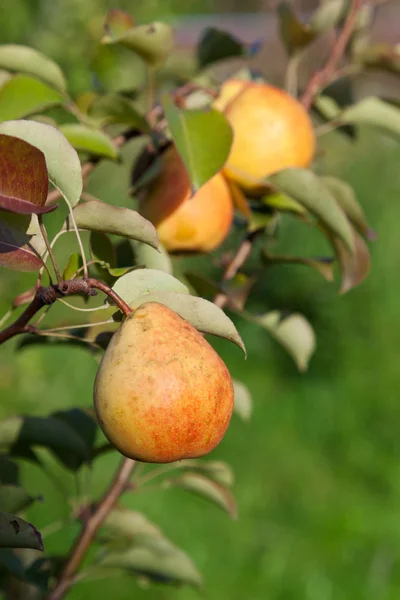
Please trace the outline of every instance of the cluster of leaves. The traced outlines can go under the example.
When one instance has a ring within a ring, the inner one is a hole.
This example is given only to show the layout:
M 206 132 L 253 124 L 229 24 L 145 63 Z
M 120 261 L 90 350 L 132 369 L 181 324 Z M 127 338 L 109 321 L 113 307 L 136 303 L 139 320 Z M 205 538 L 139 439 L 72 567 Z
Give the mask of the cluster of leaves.
M 176 274 L 174 259 L 160 246 L 155 228 L 128 205 L 134 202 L 128 194 L 140 194 L 159 173 L 161 152 L 174 142 L 188 170 L 194 192 L 225 166 L 233 136 L 225 116 L 211 107 L 219 85 L 207 68 L 216 62 L 236 56 L 248 57 L 259 51 L 260 43 L 249 46 L 225 32 L 208 28 L 197 47 L 197 69 L 189 82 L 172 70 L 167 79 L 164 68 L 174 46 L 171 28 L 163 22 L 137 26 L 128 14 L 113 9 L 107 16 L 103 43 L 126 46 L 147 64 L 148 85 L 116 94 L 89 92 L 74 100 L 69 96 L 65 79 L 57 64 L 31 48 L 13 45 L 0 45 L 0 265 L 22 272 L 38 272 L 38 286 L 47 274 L 50 278 L 49 251 L 61 236 L 71 231 L 77 238 L 77 249 L 66 260 L 58 277 L 68 281 L 87 273 L 104 281 L 132 308 L 152 299 L 169 306 L 203 333 L 227 338 L 244 350 L 244 345 L 232 321 L 211 299 L 222 294 L 230 311 L 267 330 L 291 355 L 300 371 L 305 371 L 315 348 L 314 330 L 302 314 L 283 315 L 278 309 L 256 315 L 245 308 L 253 286 L 271 266 L 292 263 L 315 268 L 327 281 L 333 281 L 335 260 L 341 271 L 341 293 L 349 290 L 363 281 L 371 266 L 366 241 L 374 235 L 350 185 L 338 179 L 306 169 L 287 169 L 256 183 L 257 193 L 250 196 L 230 183 L 236 211 L 235 226 L 248 242 L 257 238 L 257 267 L 241 269 L 233 278 L 211 281 L 194 272 Z M 6 547 L 0 555 L 0 565 L 15 577 L 46 589 L 61 567 L 59 559 L 38 560 L 26 570 L 9 546 L 42 549 L 42 541 L 36 529 L 12 514 L 25 510 L 35 499 L 21 487 L 18 474 L 19 459 L 42 463 L 36 448 L 45 447 L 67 468 L 75 472 L 93 461 L 109 447 L 96 444 L 96 425 L 90 413 L 75 410 L 57 413 L 45 418 L 15 417 L 0 424 L 0 546 Z M 157 581 L 200 584 L 200 576 L 190 559 L 142 515 L 118 508 L 112 513 L 96 542 L 98 551 L 89 569 L 123 569 Z M 234 479 L 228 466 L 214 461 L 188 461 L 180 465 L 152 470 L 132 482 L 133 488 L 160 476 L 163 486 L 183 488 L 207 498 L 235 517 L 236 510 L 231 488 Z M 400 135 L 400 111 L 394 104 L 372 97 L 351 106 L 340 106 L 326 89 L 315 96 L 311 112 L 317 124 L 341 129 L 347 135 L 349 125 L 371 124 Z M 82 193 L 85 177 L 102 161 L 121 161 L 121 147 L 133 137 L 141 138 L 144 149 L 132 166 L 132 190 L 127 191 L 127 206 L 116 207 L 106 198 L 100 200 Z M 282 38 L 290 56 L 290 72 L 315 39 L 328 29 L 340 26 L 347 13 L 347 2 L 334 0 L 317 11 L 309 24 L 302 24 L 287 3 L 282 4 L 279 10 Z M 107 318 L 81 326 L 34 330 L 37 336 L 24 339 L 20 345 L 61 343 L 85 345 L 98 359 L 122 317 L 121 313 L 109 302 L 93 308 Z M 272 254 L 271 249 L 279 234 L 279 223 L 287 214 L 319 230 L 333 248 L 333 256 L 311 257 Z M 368 46 L 365 21 L 356 29 L 349 47 L 349 58 L 361 68 L 379 67 L 399 70 L 396 49 Z M 235 410 L 245 421 L 251 417 L 251 397 L 243 383 L 235 381 Z M 57 200 L 65 200 L 65 219 L 54 239 L 48 243 L 44 221 L 64 208 Z M 36 287 L 15 298 L 8 316 L 33 300 Z M 254 79 L 251 69 L 234 74 L 237 78 Z
M 41 467 L 48 473 L 51 456 L 78 479 L 83 469 L 91 468 L 97 459 L 113 449 L 104 439 L 97 425 L 93 410 L 72 409 L 53 413 L 47 417 L 10 417 L 0 423 L 0 576 L 1 585 L 7 585 L 7 573 L 23 583 L 33 584 L 46 593 L 63 565 L 64 559 L 59 556 L 49 556 L 25 563 L 23 549 L 16 554 L 9 548 L 43 550 L 42 537 L 35 527 L 14 514 L 26 510 L 33 502 L 42 502 L 43 498 L 31 496 L 22 486 L 19 471 L 19 461 L 23 460 Z M 96 551 L 90 566 L 82 573 L 83 577 L 97 576 L 106 570 L 114 573 L 122 570 L 139 576 L 144 581 L 201 585 L 201 577 L 190 558 L 165 537 L 161 530 L 142 514 L 117 506 L 108 516 L 96 540 Z M 129 494 L 138 489 L 150 485 L 158 489 L 181 489 L 208 500 L 232 517 L 236 517 L 236 504 L 231 490 L 234 480 L 231 468 L 223 462 L 210 460 L 204 461 L 190 460 L 159 467 L 155 466 L 134 478 L 125 493 Z M 78 502 L 73 519 L 85 519 L 84 506 Z M 69 520 L 62 524 L 65 528 L 71 524 Z

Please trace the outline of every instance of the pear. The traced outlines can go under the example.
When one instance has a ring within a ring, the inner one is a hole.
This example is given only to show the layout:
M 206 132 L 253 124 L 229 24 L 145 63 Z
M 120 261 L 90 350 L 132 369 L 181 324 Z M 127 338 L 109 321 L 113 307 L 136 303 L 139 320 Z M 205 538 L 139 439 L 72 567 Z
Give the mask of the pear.
M 228 427 L 232 415 L 234 396 L 232 380 L 225 364 L 211 346 L 194 327 L 169 308 L 157 302 L 149 302 L 140 306 L 126 318 L 109 343 L 99 367 L 94 386 L 94 404 L 99 423 L 106 437 L 123 455 L 143 462 L 154 463 L 167 463 L 189 458 L 196 458 L 208 454 L 220 443 Z

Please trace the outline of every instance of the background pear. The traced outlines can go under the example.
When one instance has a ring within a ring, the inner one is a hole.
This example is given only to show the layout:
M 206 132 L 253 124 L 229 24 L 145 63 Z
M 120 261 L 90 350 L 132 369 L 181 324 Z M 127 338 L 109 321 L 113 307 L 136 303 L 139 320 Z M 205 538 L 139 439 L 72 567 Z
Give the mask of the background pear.
M 230 189 L 223 176 L 218 173 L 205 184 L 192 196 L 189 177 L 186 168 L 175 147 L 171 146 L 162 155 L 162 166 L 160 175 L 151 183 L 145 197 L 140 201 L 139 212 L 147 219 L 152 222 L 157 229 L 160 241 L 168 251 L 192 251 L 209 252 L 217 248 L 224 241 L 232 226 L 234 210 Z
M 225 174 L 248 191 L 254 191 L 257 187 L 253 180 L 266 177 L 280 170 L 291 167 L 308 167 L 313 159 L 315 148 L 315 137 L 312 123 L 306 110 L 296 99 L 280 89 L 267 84 L 231 79 L 222 84 L 219 96 L 214 103 L 214 107 L 224 113 L 231 125 L 234 135 L 231 151 L 224 169 Z
M 97 374 L 94 389 L 94 404 L 98 420 L 104 433 L 111 443 L 124 455 L 144 462 L 164 463 L 203 456 L 215 448 L 222 439 L 228 427 L 232 413 L 234 399 L 233 384 L 227 367 L 211 346 L 195 328 L 166 306 L 152 301 L 142 305 L 127 317 L 108 345 Z

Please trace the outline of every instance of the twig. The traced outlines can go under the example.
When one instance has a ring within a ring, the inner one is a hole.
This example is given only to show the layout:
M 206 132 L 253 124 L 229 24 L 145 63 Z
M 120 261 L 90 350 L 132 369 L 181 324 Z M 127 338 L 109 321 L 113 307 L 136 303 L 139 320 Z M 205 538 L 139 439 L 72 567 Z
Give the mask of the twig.
M 95 289 L 99 290 L 105 293 L 118 307 L 127 317 L 132 311 L 128 304 L 106 284 L 93 278 L 63 281 L 61 286 L 55 285 L 51 285 L 47 287 L 38 287 L 34 298 L 17 320 L 4 330 L 0 332 L 0 344 L 17 335 L 28 333 L 40 333 L 37 329 L 29 324 L 30 321 L 44 306 L 53 304 L 57 299 L 72 295 L 83 294 L 90 296 L 96 295 Z
M 307 110 L 311 107 L 315 95 L 325 86 L 330 82 L 337 66 L 344 54 L 357 20 L 358 14 L 363 4 L 363 0 L 352 0 L 351 6 L 342 29 L 333 47 L 329 57 L 324 67 L 313 75 L 308 83 L 301 100 L 301 102 Z
M 55 257 L 50 244 L 45 226 L 42 219 L 42 215 L 38 215 L 38 219 L 39 225 L 40 230 L 45 243 L 46 248 L 52 264 L 56 277 L 58 285 L 61 285 L 62 279 Z
M 120 496 L 125 490 L 136 464 L 135 460 L 124 458 L 110 486 L 100 501 L 92 514 L 84 524 L 80 534 L 71 550 L 70 554 L 58 581 L 55 587 L 49 595 L 48 600 L 61 600 L 74 582 L 76 573 L 88 550 L 97 532 L 118 500 Z
M 250 256 L 253 246 L 254 241 L 257 235 L 263 230 L 259 229 L 249 233 L 239 246 L 234 256 L 226 267 L 222 277 L 222 282 L 228 281 L 234 278 L 237 273 Z M 218 307 L 222 308 L 228 303 L 228 296 L 223 293 L 218 293 L 215 297 L 213 301 Z

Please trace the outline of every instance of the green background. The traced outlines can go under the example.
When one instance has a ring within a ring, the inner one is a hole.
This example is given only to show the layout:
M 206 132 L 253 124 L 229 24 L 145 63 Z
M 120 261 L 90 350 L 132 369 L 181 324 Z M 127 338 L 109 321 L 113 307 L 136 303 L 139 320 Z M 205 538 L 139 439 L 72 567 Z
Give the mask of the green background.
M 351 141 L 336 133 L 321 137 L 324 167 L 351 183 L 379 236 L 372 246 L 373 270 L 366 283 L 341 298 L 337 293 L 338 285 L 327 284 L 319 275 L 302 267 L 282 267 L 269 270 L 250 298 L 252 308 L 299 309 L 306 314 L 315 328 L 319 347 L 308 372 L 300 376 L 286 354 L 262 331 L 237 318 L 236 323 L 249 351 L 246 362 L 238 349 L 223 341 L 213 341 L 235 377 L 248 384 L 254 399 L 254 416 L 248 425 L 234 417 L 226 437 L 211 458 L 229 461 L 236 474 L 235 492 L 240 514 L 236 522 L 216 508 L 181 491 L 153 491 L 125 495 L 122 504 L 143 511 L 177 544 L 189 553 L 205 578 L 204 597 L 213 600 L 385 600 L 400 598 L 400 436 L 399 367 L 400 349 L 399 288 L 400 150 L 397 140 L 368 129 L 360 129 L 358 139 Z M 29 349 L 14 355 L 14 340 L 1 348 L 0 377 L 0 417 L 20 412 L 43 415 L 56 408 L 91 405 L 93 379 L 98 365 L 88 352 L 78 349 Z M 5 2 L 0 30 L 4 41 L 33 43 L 60 61 L 79 90 L 90 76 L 82 48 L 86 47 L 84 23 L 100 18 L 107 2 L 54 2 L 60 10 L 46 13 L 47 2 Z M 69 510 L 63 490 L 77 483 L 47 456 L 50 471 L 58 477 L 56 484 L 33 466 L 22 467 L 27 490 L 44 498 L 31 509 L 28 516 L 43 531 L 54 521 L 65 518 Z M 67 596 L 71 600 L 90 600 L 104 596 L 119 600 L 134 598 L 190 600 L 200 596 L 198 592 L 154 585 L 142 589 L 134 578 L 120 577 L 78 583 Z M 90 179 L 89 191 L 117 204 L 130 202 L 125 193 L 129 175 L 128 165 L 104 164 Z M 282 224 L 281 236 L 306 255 L 320 248 L 320 242 L 288 217 Z M 15 294 L 28 288 L 32 279 L 2 269 L 0 281 L 0 307 L 3 315 Z M 97 460 L 91 483 L 93 491 L 101 491 L 118 459 L 114 453 Z M 44 542 L 49 553 L 65 553 L 77 529 L 72 525 L 61 532 L 48 533 Z M 159 14 L 157 3 L 150 3 L 140 17 L 153 18 Z M 184 3 L 170 1 L 161 12 L 181 11 Z M 72 48 L 68 36 L 76 36 L 76 48 Z M 126 157 L 134 150 L 134 143 L 126 151 Z

